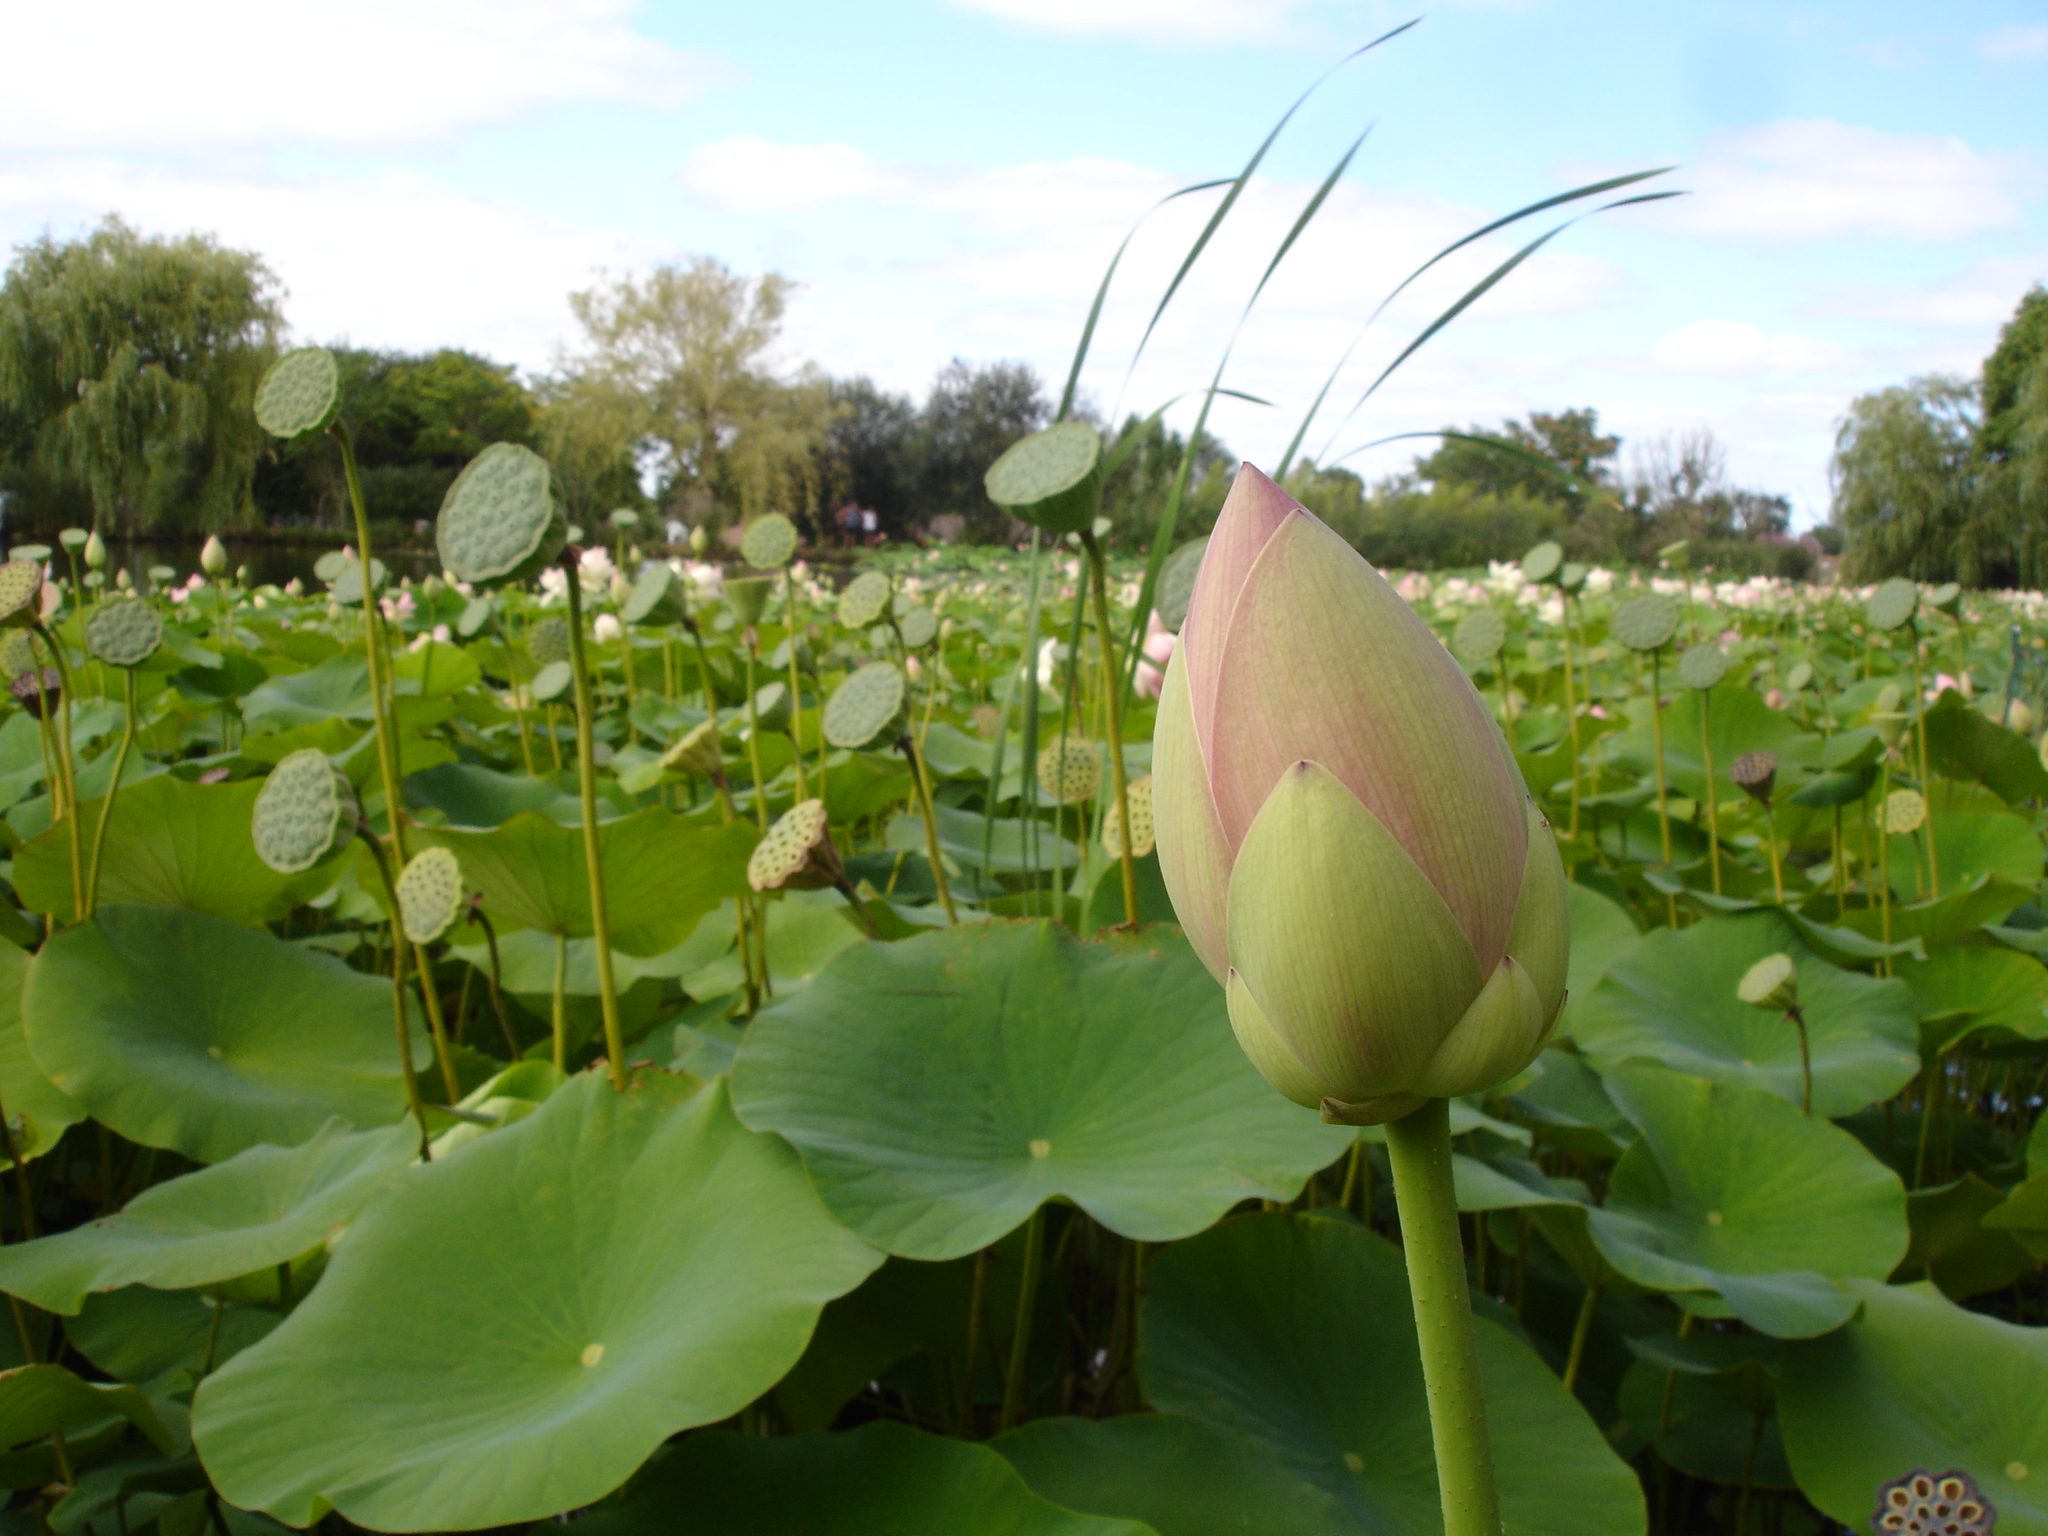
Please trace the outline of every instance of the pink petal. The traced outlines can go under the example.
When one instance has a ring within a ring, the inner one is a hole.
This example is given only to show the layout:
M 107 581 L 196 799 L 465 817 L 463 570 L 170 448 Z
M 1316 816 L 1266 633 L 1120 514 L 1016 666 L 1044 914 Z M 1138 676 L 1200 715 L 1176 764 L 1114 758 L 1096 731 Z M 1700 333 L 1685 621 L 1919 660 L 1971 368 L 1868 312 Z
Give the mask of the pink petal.
M 1214 717 L 1214 691 L 1231 614 L 1251 568 L 1270 538 L 1291 517 L 1303 515 L 1299 504 L 1259 470 L 1245 462 L 1229 491 L 1201 563 L 1180 637 L 1186 657 L 1196 730 L 1200 741 L 1208 742 Z

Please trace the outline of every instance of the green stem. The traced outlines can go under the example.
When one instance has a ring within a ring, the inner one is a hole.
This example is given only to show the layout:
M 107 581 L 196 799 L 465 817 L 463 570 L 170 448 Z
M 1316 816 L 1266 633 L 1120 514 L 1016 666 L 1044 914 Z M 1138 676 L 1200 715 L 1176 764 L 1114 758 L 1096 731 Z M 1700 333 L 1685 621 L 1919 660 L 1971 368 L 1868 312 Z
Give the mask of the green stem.
M 959 920 L 951 895 L 944 869 L 941 842 L 932 798 L 921 755 L 907 730 L 897 744 L 909 762 L 927 839 L 927 850 L 940 903 L 950 923 L 957 924 Z
M 1562 1381 L 1566 1393 L 1572 1393 L 1581 1367 L 1599 1294 L 1598 1285 L 1589 1285 L 1576 1318 Z
M 1718 792 L 1710 736 L 1710 690 L 1700 690 L 1702 722 L 1702 752 L 1707 794 L 1706 806 L 1708 826 L 1712 888 L 1716 895 L 1722 894 L 1722 886 L 1718 824 Z
M 381 784 L 385 797 L 386 816 L 398 860 L 402 865 L 409 856 L 405 835 L 404 807 L 385 669 L 381 610 L 373 586 L 374 564 L 368 522 L 352 440 L 347 428 L 338 420 L 328 429 L 339 444 L 356 532 L 361 573 L 364 634 Z
M 1105 555 L 1092 530 L 1083 530 L 1080 537 L 1092 570 L 1091 589 L 1099 646 L 1113 784 L 1119 819 L 1119 850 L 1126 925 L 1135 928 L 1139 921 L 1132 828 L 1128 806 L 1127 770 L 1124 759 L 1121 726 L 1121 689 L 1118 684 L 1107 600 L 1108 575 Z
M 801 613 L 795 578 L 792 569 L 785 567 L 789 688 L 790 692 L 790 736 L 792 740 L 797 802 L 808 799 L 803 761 L 804 749 L 801 732 L 801 695 L 798 659 L 798 640 L 801 623 Z
M 750 768 L 753 778 L 752 798 L 758 829 L 765 835 L 768 825 L 766 788 L 760 747 L 757 705 L 757 670 L 758 638 L 752 626 L 748 626 L 745 642 L 747 736 Z
M 1668 870 L 1673 860 L 1667 799 L 1668 791 L 1664 757 L 1664 737 L 1662 718 L 1660 650 L 1651 650 L 1652 689 L 1651 694 L 1656 786 L 1662 865 Z M 1667 891 L 1667 914 L 1670 926 L 1677 926 L 1676 896 Z
M 566 1071 L 566 1014 L 565 995 L 567 943 L 566 935 L 558 933 L 555 937 L 554 965 L 551 993 L 551 1018 L 553 1063 L 558 1071 Z
M 33 627 L 49 649 L 53 666 L 59 674 L 57 713 L 54 726 L 57 766 L 63 780 L 63 816 L 67 829 L 74 902 L 74 922 L 82 921 L 89 908 L 86 895 L 75 759 L 72 744 L 71 699 L 73 684 L 59 639 L 37 621 Z M 38 670 L 38 692 L 46 716 L 50 713 L 48 695 L 41 688 L 41 674 Z
M 501 960 L 495 927 L 479 906 L 474 915 L 486 938 L 490 963 L 489 979 L 489 992 L 493 1009 L 508 1047 L 509 1059 L 516 1061 L 521 1057 L 521 1050 L 503 1005 L 501 989 Z
M 1043 1260 L 1043 1206 L 1034 1211 L 1027 1225 L 1025 1251 L 1016 1318 L 1007 1368 L 999 1431 L 1007 1431 L 1016 1423 L 1026 1385 L 1036 1293 Z
M 408 1104 L 419 1130 L 422 1162 L 431 1161 L 430 1132 L 418 1085 L 405 998 L 405 966 L 406 942 L 401 926 L 400 907 L 386 854 L 381 844 L 366 825 L 358 825 L 358 836 L 370 849 L 388 898 L 392 944 L 393 1003 L 398 1047 Z
M 1933 805 L 1926 730 L 1926 709 L 1920 659 L 1920 638 L 1916 627 L 1909 622 L 1909 633 L 1912 645 L 1913 673 L 1918 766 L 1921 792 L 1927 799 L 1928 813 L 1927 859 L 1930 893 L 1939 896 L 1941 887 L 1931 820 Z
M 106 835 L 125 766 L 136 736 L 136 718 L 138 711 L 138 691 L 133 668 L 123 668 L 125 716 L 123 733 L 118 748 L 113 772 L 96 826 L 91 858 L 86 881 L 85 915 L 89 917 L 96 908 L 98 886 Z
M 592 922 L 597 958 L 603 1024 L 613 1086 L 622 1092 L 627 1086 L 624 1045 L 612 959 L 596 801 L 592 697 L 583 638 L 580 575 L 573 552 L 564 556 L 575 701 L 578 774 Z
M 1500 1517 L 1453 1185 L 1448 1100 L 1432 1099 L 1411 1114 L 1386 1125 L 1386 1139 L 1399 1211 L 1436 1457 L 1445 1536 L 1500 1536 Z

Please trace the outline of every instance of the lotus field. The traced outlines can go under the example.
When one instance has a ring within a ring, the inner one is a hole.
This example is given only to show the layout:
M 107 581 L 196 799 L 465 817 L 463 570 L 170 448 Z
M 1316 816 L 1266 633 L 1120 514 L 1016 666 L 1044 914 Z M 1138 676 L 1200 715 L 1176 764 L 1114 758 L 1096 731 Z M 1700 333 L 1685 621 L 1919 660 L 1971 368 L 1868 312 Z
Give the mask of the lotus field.
M 1656 576 L 1567 565 L 1552 545 L 1484 575 L 1376 575 L 1251 470 L 1214 535 L 1153 564 L 1100 546 L 1083 495 L 1094 449 L 1058 427 L 989 483 L 1042 530 L 1027 550 L 941 550 L 821 564 L 782 516 L 756 519 L 728 564 L 646 550 L 630 515 L 571 530 L 546 462 L 501 444 L 463 473 L 437 527 L 444 578 L 391 582 L 365 539 L 321 562 L 326 591 L 246 590 L 211 550 L 205 578 L 123 591 L 83 534 L 0 566 L 12 706 L 0 727 L 8 888 L 0 913 L 5 1478 L 15 1528 L 196 1536 L 312 1527 L 435 1532 L 567 1519 L 593 1536 L 1516 1532 L 2048 1531 L 2048 1133 L 2034 1128 L 2048 1050 L 2038 595 L 1720 583 L 1673 551 Z M 333 428 L 333 360 L 309 350 L 285 357 L 256 400 L 275 435 Z

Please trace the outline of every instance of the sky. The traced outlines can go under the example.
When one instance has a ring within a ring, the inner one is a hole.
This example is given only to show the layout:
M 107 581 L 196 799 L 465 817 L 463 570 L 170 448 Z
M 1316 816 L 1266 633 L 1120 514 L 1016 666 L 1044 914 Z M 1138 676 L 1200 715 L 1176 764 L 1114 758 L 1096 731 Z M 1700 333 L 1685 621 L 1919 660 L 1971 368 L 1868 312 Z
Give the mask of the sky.
M 1887 0 L 1647 5 L 1608 0 L 806 0 L 356 0 L 350 7 L 277 6 L 272 0 L 76 0 L 0 7 L 0 245 L 78 236 L 111 212 L 153 235 L 201 231 L 260 255 L 277 277 L 294 338 L 411 350 L 461 346 L 540 375 L 575 355 L 571 292 L 699 255 L 798 283 L 775 359 L 921 396 L 948 359 L 1027 361 L 1058 391 L 1104 269 L 1129 235 L 1080 384 L 1101 414 L 1148 413 L 1212 380 L 1269 403 L 1222 399 L 1209 425 L 1236 453 L 1271 467 L 1336 370 L 1303 449 L 1377 479 L 1430 445 L 1395 435 L 1587 406 L 1635 452 L 1665 436 L 1710 429 L 1737 484 L 1790 497 L 1800 526 L 1826 518 L 1832 435 L 1852 398 L 1932 371 L 1974 373 L 2028 286 L 2048 278 L 2048 4 L 1965 0 L 1938 7 Z M 1458 251 L 1376 310 L 1430 256 L 1496 218 L 1598 179 L 1670 167 L 1647 184 L 1685 196 L 1597 213 L 1559 232 L 1364 395 L 1403 349 L 1516 250 L 1600 198 L 1532 217 Z M 1243 195 L 1138 352 L 1159 300 L 1222 193 L 1168 194 L 1238 172 L 1304 92 Z M 1353 144 L 1357 152 L 1297 241 L 1259 287 L 1291 227 Z M 1184 397 L 1167 418 L 1185 429 L 1197 403 Z

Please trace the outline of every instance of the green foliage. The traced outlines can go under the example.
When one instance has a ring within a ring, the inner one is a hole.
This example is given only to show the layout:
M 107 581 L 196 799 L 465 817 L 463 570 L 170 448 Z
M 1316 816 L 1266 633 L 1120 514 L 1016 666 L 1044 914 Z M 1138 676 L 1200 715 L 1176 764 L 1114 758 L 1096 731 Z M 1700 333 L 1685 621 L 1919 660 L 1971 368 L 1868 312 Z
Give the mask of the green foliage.
M 0 285 L 0 482 L 30 493 L 30 503 L 109 533 L 203 532 L 253 521 L 252 475 L 263 441 L 248 405 L 281 325 L 275 279 L 254 254 L 221 248 L 211 237 L 145 238 L 112 216 L 82 239 L 66 242 L 47 235 L 17 250 Z
M 1585 511 L 1592 488 L 1612 480 L 1621 438 L 1598 432 L 1598 412 L 1589 408 L 1552 413 L 1532 412 L 1526 423 L 1510 419 L 1492 431 L 1474 425 L 1463 437 L 1449 438 L 1434 452 L 1417 460 L 1414 475 L 1439 487 L 1454 483 L 1476 492 L 1562 503 L 1574 519 Z M 1524 451 L 1518 454 L 1505 451 L 1485 438 L 1503 441 Z
M 1984 585 L 2001 551 L 1987 546 L 1987 530 L 1976 516 L 1974 442 L 1978 420 L 1976 387 L 1960 378 L 1929 376 L 1855 399 L 1838 433 L 1833 463 L 1836 488 L 1835 517 L 1844 532 L 1844 575 L 1864 583 L 1894 574 L 1925 582 L 1958 577 L 1972 585 Z

